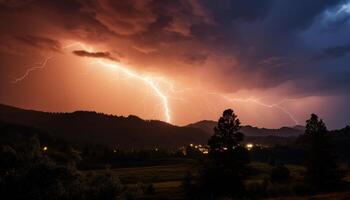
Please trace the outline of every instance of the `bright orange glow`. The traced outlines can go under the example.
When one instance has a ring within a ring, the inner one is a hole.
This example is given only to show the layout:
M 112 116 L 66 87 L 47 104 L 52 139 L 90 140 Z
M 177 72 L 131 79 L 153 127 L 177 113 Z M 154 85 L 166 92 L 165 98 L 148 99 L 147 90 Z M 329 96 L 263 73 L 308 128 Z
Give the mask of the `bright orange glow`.
M 114 68 L 119 70 L 125 74 L 133 78 L 135 78 L 141 80 L 151 88 L 153 89 L 155 95 L 156 95 L 161 99 L 163 107 L 165 119 L 166 122 L 170 123 L 171 121 L 170 111 L 168 103 L 168 97 L 160 90 L 158 85 L 156 84 L 152 78 L 153 77 L 144 76 L 130 70 L 120 64 L 116 63 L 106 62 L 102 60 L 97 61 L 97 63 L 103 66 Z
M 105 0 L 89 1 L 76 0 L 64 2 L 58 0 L 44 1 L 7 1 L 0 2 L 2 10 L 0 20 L 3 27 L 0 31 L 0 76 L 0 103 L 21 108 L 49 112 L 73 112 L 78 110 L 93 111 L 110 115 L 125 116 L 133 115 L 145 120 L 160 120 L 179 126 L 183 126 L 203 120 L 217 121 L 223 110 L 230 108 L 234 110 L 243 125 L 269 128 L 292 127 L 298 124 L 302 125 L 311 113 L 316 113 L 326 121 L 329 128 L 334 129 L 347 125 L 349 116 L 348 103 L 350 96 L 348 90 L 347 65 L 347 39 L 343 30 L 325 34 L 319 34 L 326 24 L 335 22 L 338 18 L 347 14 L 340 9 L 336 18 L 330 17 L 346 4 L 334 2 L 332 9 L 329 3 L 316 11 L 317 18 L 308 15 L 310 23 L 304 27 L 303 21 L 290 24 L 289 16 L 283 18 L 287 23 L 275 19 L 276 12 L 287 4 L 266 4 L 262 13 L 241 12 L 234 16 L 230 16 L 230 20 L 235 22 L 228 25 L 225 16 L 234 9 L 243 10 L 247 8 L 246 4 L 221 2 L 215 8 L 209 3 L 193 0 L 168 4 L 161 1 L 109 1 Z M 276 37 L 286 39 L 286 43 L 272 43 L 275 37 L 263 37 L 266 31 L 276 33 Z M 327 66 L 341 57 L 334 69 L 330 70 Z M 280 28 L 304 31 L 279 31 Z M 270 6 L 277 9 L 264 9 Z M 345 52 L 337 54 L 340 49 Z M 285 44 L 292 48 L 285 48 Z
M 96 63 L 105 67 L 108 67 L 116 69 L 122 72 L 126 75 L 130 77 L 138 79 L 142 81 L 147 85 L 153 90 L 155 95 L 157 95 L 160 99 L 161 100 L 164 112 L 164 120 L 169 123 L 171 123 L 170 109 L 169 106 L 168 97 L 163 93 L 158 85 L 157 85 L 152 77 L 142 75 L 130 70 L 124 65 L 120 63 L 103 61 L 103 60 L 99 58 L 97 62 L 92 62 L 92 64 Z M 21 81 L 27 77 L 31 72 L 36 70 L 45 68 L 48 62 L 54 56 L 49 56 L 41 63 L 36 64 L 35 66 L 31 67 L 26 70 L 25 74 L 17 78 L 13 81 L 13 83 L 17 83 Z M 63 49 L 67 49 L 78 46 L 84 50 L 91 52 L 95 49 L 91 47 L 80 42 L 74 42 L 69 44 L 62 48 Z M 171 90 L 173 90 L 173 86 L 171 83 L 167 82 L 170 86 Z
M 86 61 L 89 66 L 102 66 L 106 68 L 114 69 L 123 74 L 127 77 L 139 80 L 143 85 L 148 87 L 154 96 L 159 100 L 160 110 L 162 110 L 162 115 L 158 116 L 160 119 L 169 123 L 179 123 L 173 120 L 172 113 L 176 113 L 179 108 L 179 104 L 181 107 L 192 107 L 196 110 L 196 106 L 183 104 L 187 103 L 191 101 L 196 101 L 196 99 L 187 98 L 195 94 L 201 94 L 202 100 L 201 98 L 202 103 L 212 101 L 211 96 L 219 97 L 228 102 L 245 103 L 244 104 L 227 105 L 236 109 L 237 107 L 245 104 L 246 103 L 255 105 L 280 112 L 288 117 L 294 124 L 298 124 L 296 117 L 283 105 L 288 102 L 294 99 L 284 99 L 276 103 L 267 104 L 262 102 L 260 98 L 255 98 L 251 97 L 247 98 L 235 98 L 228 94 L 217 92 L 207 92 L 203 87 L 192 88 L 188 87 L 178 90 L 172 82 L 164 76 L 158 76 L 153 73 L 152 75 L 140 73 L 133 69 L 127 64 L 117 61 L 100 58 L 76 58 Z M 51 55 L 45 58 L 42 62 L 34 64 L 34 65 L 26 70 L 24 74 L 14 79 L 13 83 L 17 84 L 27 78 L 30 74 L 36 70 L 43 70 L 51 59 L 52 61 L 55 56 Z M 67 53 L 71 53 L 71 50 L 84 50 L 88 52 L 98 52 L 95 48 L 81 42 L 70 42 L 70 43 L 61 48 Z M 225 108 L 220 108 L 212 102 L 214 106 L 208 104 L 205 109 L 214 109 L 214 116 L 220 116 L 220 110 Z M 180 103 L 173 103 L 172 108 L 170 105 L 169 99 L 179 101 Z M 196 118 L 200 120 L 207 117 Z M 169 93 L 175 94 L 171 97 Z M 215 120 L 215 118 L 210 117 L 210 118 Z M 196 119 L 188 122 L 195 121 Z M 247 123 L 252 123 L 248 121 Z

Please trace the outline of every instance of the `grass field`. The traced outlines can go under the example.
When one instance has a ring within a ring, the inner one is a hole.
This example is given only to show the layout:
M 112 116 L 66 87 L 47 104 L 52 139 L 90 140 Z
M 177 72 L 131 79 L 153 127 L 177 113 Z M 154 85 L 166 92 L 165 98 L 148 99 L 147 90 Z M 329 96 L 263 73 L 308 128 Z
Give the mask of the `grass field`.
M 155 195 L 143 196 L 139 199 L 183 199 L 184 195 L 182 187 L 182 182 L 185 175 L 188 171 L 190 171 L 195 174 L 198 168 L 193 164 L 173 164 L 171 165 L 153 166 L 141 167 L 119 168 L 110 170 L 114 176 L 118 177 L 122 182 L 128 186 L 133 187 L 139 184 L 153 184 L 155 191 Z M 273 198 L 269 198 L 275 200 L 303 200 L 312 199 L 317 200 L 336 199 L 345 200 L 350 199 L 350 192 L 343 192 L 341 193 L 334 193 L 317 195 L 310 197 L 293 197 Z M 273 167 L 265 163 L 257 163 L 255 162 L 249 165 L 258 172 L 258 174 L 249 178 L 246 182 L 253 181 L 258 181 L 268 177 L 272 168 Z M 302 180 L 302 177 L 305 170 L 302 166 L 292 165 L 287 165 L 287 166 L 294 180 Z M 345 179 L 350 181 L 350 172 Z M 101 172 L 104 170 L 98 170 Z
M 117 177 L 125 184 L 130 187 L 134 187 L 139 184 L 153 184 L 155 191 L 154 195 L 147 196 L 143 196 L 139 199 L 183 199 L 184 195 L 181 187 L 183 178 L 188 171 L 195 172 L 195 165 L 191 164 L 175 164 L 171 165 L 152 166 L 142 167 L 137 167 L 123 168 L 111 169 L 112 174 Z M 105 170 L 98 170 L 97 173 Z

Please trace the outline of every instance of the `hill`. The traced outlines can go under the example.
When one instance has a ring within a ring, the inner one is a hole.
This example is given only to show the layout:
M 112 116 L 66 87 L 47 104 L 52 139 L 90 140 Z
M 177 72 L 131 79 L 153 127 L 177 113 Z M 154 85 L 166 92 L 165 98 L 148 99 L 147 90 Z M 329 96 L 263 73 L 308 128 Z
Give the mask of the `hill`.
M 153 120 L 143 120 L 136 116 L 131 115 L 127 117 L 110 115 L 100 113 L 85 111 L 78 111 L 70 113 L 53 113 L 28 110 L 18 108 L 0 104 L 0 121 L 33 127 L 39 130 L 68 140 L 82 142 L 87 142 L 112 146 L 117 146 L 121 148 L 135 148 L 135 149 L 160 147 L 161 148 L 168 148 L 177 147 L 191 143 L 206 143 L 207 139 L 206 134 L 203 130 L 191 127 L 181 127 L 172 125 L 161 121 Z
M 268 136 L 289 137 L 296 137 L 299 135 L 303 134 L 304 130 L 303 131 L 303 126 L 287 127 L 282 127 L 278 129 L 259 128 L 248 125 L 241 127 L 241 132 L 245 134 L 245 136 L 250 137 L 264 137 Z M 208 134 L 208 136 L 213 134 L 213 130 L 217 123 L 218 122 L 208 120 L 204 120 L 191 124 L 187 125 L 187 127 L 191 127 L 200 129 L 204 131 Z

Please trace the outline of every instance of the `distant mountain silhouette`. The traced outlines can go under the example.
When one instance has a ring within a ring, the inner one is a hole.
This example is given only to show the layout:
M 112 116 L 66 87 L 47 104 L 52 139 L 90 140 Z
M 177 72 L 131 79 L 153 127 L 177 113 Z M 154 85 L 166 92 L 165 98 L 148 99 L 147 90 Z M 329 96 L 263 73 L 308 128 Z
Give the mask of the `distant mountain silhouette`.
M 46 133 L 69 140 L 80 142 L 87 142 L 112 146 L 117 146 L 123 148 L 136 148 L 134 149 L 159 147 L 168 148 L 173 148 L 192 143 L 199 143 L 203 144 L 207 143 L 208 138 L 213 134 L 213 129 L 216 125 L 215 121 L 204 120 L 182 127 L 169 124 L 165 122 L 154 120 L 144 120 L 136 116 L 130 115 L 128 117 L 109 115 L 88 111 L 78 111 L 70 113 L 55 113 L 27 110 L 0 104 L 0 121 L 33 127 Z M 253 138 L 265 136 L 275 136 L 282 137 L 297 136 L 303 133 L 303 127 L 299 126 L 295 128 L 285 127 L 278 129 L 272 129 L 260 128 L 249 126 L 243 126 L 241 130 L 247 137 Z
M 162 147 L 166 148 L 177 147 L 191 143 L 206 143 L 208 138 L 206 133 L 203 130 L 191 127 L 181 127 L 172 125 L 161 121 L 151 120 L 143 120 L 136 116 L 131 115 L 127 117 L 110 115 L 100 113 L 85 111 L 78 111 L 71 113 L 52 113 L 29 110 L 21 109 L 0 104 L 0 121 L 23 125 L 30 126 L 58 137 L 74 141 L 87 142 L 112 146 L 117 146 L 123 148 L 136 148 L 134 149 Z
M 303 131 L 304 133 L 305 129 L 305 126 L 300 125 L 296 125 L 292 127 L 292 128 Z
M 299 125 L 294 127 L 282 127 L 278 129 L 271 129 L 254 127 L 249 125 L 247 125 L 241 127 L 241 132 L 245 134 L 245 136 L 250 137 L 264 137 L 268 136 L 289 137 L 296 137 L 304 133 L 304 127 Z M 212 135 L 214 132 L 213 130 L 217 123 L 217 122 L 209 120 L 204 120 L 191 124 L 187 125 L 187 127 L 191 127 L 200 129 L 206 132 L 208 136 Z

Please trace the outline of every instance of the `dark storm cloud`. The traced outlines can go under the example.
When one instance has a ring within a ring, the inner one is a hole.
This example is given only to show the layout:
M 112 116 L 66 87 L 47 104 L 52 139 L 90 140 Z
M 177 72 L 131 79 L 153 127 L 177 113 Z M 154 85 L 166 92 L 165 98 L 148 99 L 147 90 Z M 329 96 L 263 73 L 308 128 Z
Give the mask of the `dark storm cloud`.
M 337 58 L 345 56 L 349 53 L 350 53 L 350 44 L 345 44 L 347 45 L 342 45 L 338 46 L 330 47 L 325 50 L 321 58 Z
M 259 62 L 258 64 L 262 66 L 275 67 L 280 67 L 285 66 L 291 64 L 289 60 L 287 58 L 281 57 L 269 57 L 267 58 L 266 58 L 260 61 Z
M 201 53 L 194 53 L 192 54 L 187 54 L 183 55 L 184 59 L 184 63 L 185 62 L 192 65 L 199 64 L 203 64 L 206 60 L 208 56 L 207 54 Z
M 241 1 L 233 0 L 223 0 L 219 2 L 208 0 L 204 0 L 203 3 L 205 7 L 209 10 L 209 14 L 213 16 L 214 20 L 218 23 L 224 23 L 226 24 L 231 22 L 234 20 L 238 19 L 246 21 L 252 21 L 264 18 L 268 13 L 271 7 L 274 0 L 264 0 L 266 1 L 252 0 Z
M 90 52 L 83 50 L 76 50 L 72 52 L 74 53 L 73 54 L 77 55 L 78 56 L 84 57 L 99 58 L 109 59 L 110 60 L 117 61 L 119 60 L 111 56 L 112 55 L 108 52 Z
M 0 5 L 12 7 L 16 7 L 24 5 L 33 1 L 36 1 L 34 0 L 0 0 Z
M 348 65 L 350 61 L 349 26 L 350 12 L 338 10 L 346 4 L 350 6 L 350 0 L 196 0 L 22 0 L 0 0 L 0 56 L 10 64 L 10 55 L 15 61 L 20 53 L 34 59 L 33 55 L 41 56 L 48 51 L 63 52 L 74 50 L 64 47 L 72 42 L 79 42 L 97 49 L 104 49 L 106 52 L 92 52 L 77 50 L 72 53 L 77 56 L 115 60 L 121 59 L 125 64 L 131 65 L 141 71 L 159 73 L 165 76 L 184 77 L 183 85 L 190 84 L 227 93 L 241 92 L 269 96 L 289 97 L 334 96 L 348 94 L 350 90 L 350 70 Z M 0 80 L 6 78 L 8 74 L 0 73 Z M 23 70 L 19 68 L 12 68 L 13 72 Z M 33 47 L 41 51 L 32 51 Z M 122 58 L 117 52 L 123 52 Z
M 212 70 L 221 71 L 223 77 L 233 81 L 242 79 L 239 84 L 232 85 L 229 80 L 225 89 L 235 91 L 242 89 L 268 89 L 289 82 L 297 81 L 301 82 L 302 73 L 307 73 L 313 71 L 307 78 L 316 80 L 329 72 L 320 70 L 320 62 L 304 63 L 307 58 L 318 54 L 322 49 L 309 51 L 305 45 L 305 41 L 311 40 L 312 36 L 301 39 L 300 35 L 312 26 L 326 10 L 330 10 L 347 1 L 341 0 L 306 1 L 284 0 L 223 0 L 219 1 L 205 0 L 150 0 L 146 1 L 130 0 L 55 0 L 49 1 L 39 0 L 22 3 L 15 3 L 20 1 L 3 1 L 0 15 L 1 19 L 5 19 L 15 11 L 30 16 L 37 16 L 47 21 L 47 26 L 54 27 L 60 30 L 60 34 L 88 41 L 105 44 L 110 46 L 109 52 L 120 51 L 117 46 L 122 39 L 134 51 L 141 52 L 145 57 L 137 57 L 142 64 L 143 59 L 151 60 L 160 57 L 173 58 L 171 62 L 180 61 L 194 68 L 200 68 L 208 62 L 216 63 L 211 58 L 221 59 L 225 57 L 228 61 L 217 60 L 218 66 L 214 66 Z M 59 51 L 61 47 L 58 42 L 48 38 L 44 38 L 30 34 L 16 38 L 26 44 L 55 51 Z M 342 57 L 348 53 L 350 45 L 341 45 L 337 47 L 327 49 L 321 56 L 331 58 Z M 80 52 L 80 56 L 99 57 L 111 59 L 110 54 L 96 54 L 89 52 Z M 22 32 L 39 32 L 37 27 L 32 31 L 23 28 Z M 125 57 L 130 56 L 132 61 L 134 53 L 126 52 Z M 4 32 L 12 29 L 4 28 Z M 336 32 L 331 30 L 335 37 Z M 43 31 L 47 28 L 42 26 Z M 312 90 L 317 90 L 317 86 Z M 15 4 L 16 9 L 12 8 Z
M 55 51 L 56 52 L 60 52 L 61 50 L 61 43 L 58 41 L 50 38 L 39 36 L 30 35 L 27 35 L 23 36 L 15 36 L 16 39 L 21 42 L 27 45 L 29 45 L 37 48 Z
M 294 31 L 306 29 L 313 23 L 316 17 L 326 9 L 331 8 L 336 5 L 337 5 L 345 0 L 331 0 L 315 1 L 309 0 L 296 2 L 291 0 L 283 0 L 281 1 L 276 1 L 276 5 L 274 7 L 270 16 L 271 23 L 269 28 L 273 30 L 281 32 Z

